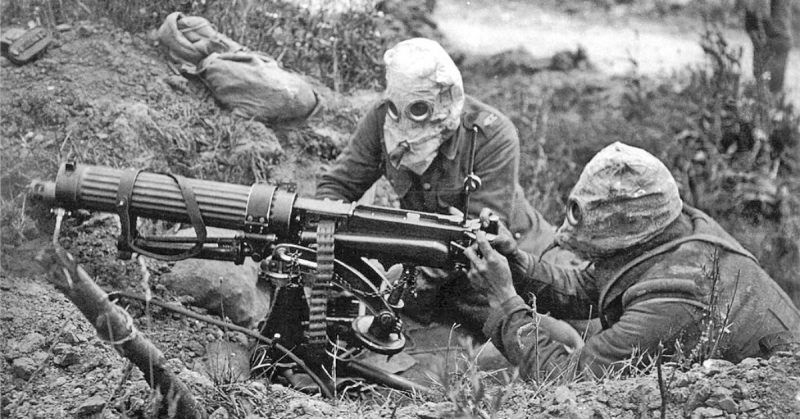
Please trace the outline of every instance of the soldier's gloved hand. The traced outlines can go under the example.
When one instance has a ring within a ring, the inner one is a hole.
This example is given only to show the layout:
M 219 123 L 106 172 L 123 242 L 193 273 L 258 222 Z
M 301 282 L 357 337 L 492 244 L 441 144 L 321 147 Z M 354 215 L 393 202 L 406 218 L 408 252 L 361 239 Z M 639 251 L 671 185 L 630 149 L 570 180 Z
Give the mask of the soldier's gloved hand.
M 471 261 L 471 267 L 467 274 L 471 284 L 476 290 L 481 291 L 485 294 L 491 307 L 496 310 L 507 300 L 517 295 L 512 282 L 511 271 L 505 257 L 491 247 L 484 231 L 477 231 L 475 243 L 464 251 L 465 256 Z
M 517 244 L 516 240 L 503 222 L 498 221 L 498 232 L 496 237 L 490 242 L 491 246 L 504 256 L 509 256 L 515 253 L 517 249 Z M 493 214 L 492 210 L 488 208 L 481 209 L 480 218 L 481 226 L 484 228 L 488 227 L 490 223 L 490 219 Z

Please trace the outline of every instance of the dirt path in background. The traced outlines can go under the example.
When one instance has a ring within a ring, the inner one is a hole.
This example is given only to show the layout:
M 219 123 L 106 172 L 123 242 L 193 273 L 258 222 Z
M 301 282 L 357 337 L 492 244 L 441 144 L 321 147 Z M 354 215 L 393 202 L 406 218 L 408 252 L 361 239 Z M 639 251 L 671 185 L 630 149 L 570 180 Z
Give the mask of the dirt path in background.
M 638 72 L 650 76 L 669 76 L 683 71 L 689 66 L 702 63 L 705 57 L 698 43 L 704 27 L 699 17 L 696 21 L 672 18 L 667 21 L 648 21 L 635 18 L 599 13 L 588 16 L 572 15 L 559 11 L 548 10 L 527 2 L 507 1 L 497 3 L 488 1 L 439 0 L 433 18 L 453 45 L 470 54 L 490 54 L 523 46 L 534 56 L 547 57 L 558 51 L 566 49 L 574 50 L 579 44 L 585 48 L 592 63 L 601 72 L 612 75 L 622 75 L 634 70 L 633 61 L 638 62 Z M 796 106 L 800 106 L 800 48 L 791 51 L 785 82 L 790 99 Z M 730 44 L 742 48 L 744 73 L 751 78 L 752 47 L 744 28 L 740 30 L 726 29 L 726 38 Z

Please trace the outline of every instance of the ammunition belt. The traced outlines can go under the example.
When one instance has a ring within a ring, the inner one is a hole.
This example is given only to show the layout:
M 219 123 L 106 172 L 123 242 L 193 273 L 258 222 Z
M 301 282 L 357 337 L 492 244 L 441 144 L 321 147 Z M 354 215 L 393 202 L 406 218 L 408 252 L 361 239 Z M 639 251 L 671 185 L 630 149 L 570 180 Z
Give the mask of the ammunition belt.
M 330 288 L 330 284 L 334 274 L 334 242 L 335 220 L 320 219 L 317 228 L 317 268 L 316 277 L 311 287 L 311 294 L 309 304 L 309 320 L 306 335 L 309 344 L 317 349 L 324 350 L 327 343 L 327 306 Z

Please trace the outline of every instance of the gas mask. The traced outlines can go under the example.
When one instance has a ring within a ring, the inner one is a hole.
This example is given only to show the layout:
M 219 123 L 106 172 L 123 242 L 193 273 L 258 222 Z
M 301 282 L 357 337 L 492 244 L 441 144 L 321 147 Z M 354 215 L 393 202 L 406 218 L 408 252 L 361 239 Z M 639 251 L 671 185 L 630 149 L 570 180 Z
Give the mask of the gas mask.
M 464 102 L 463 86 L 460 73 L 450 58 L 440 45 L 434 41 L 422 38 L 414 38 L 400 43 L 385 53 L 384 58 L 386 65 L 387 88 L 385 92 L 386 116 L 383 129 L 384 140 L 390 163 L 397 168 L 404 168 L 418 175 L 423 174 L 434 160 L 442 143 L 450 137 L 458 127 Z
M 676 182 L 664 164 L 654 156 L 644 150 L 617 142 L 606 147 L 590 160 L 570 194 L 564 224 L 556 231 L 555 244 L 567 249 L 586 259 L 593 260 L 610 256 L 647 242 L 663 232 L 680 214 L 683 206 Z

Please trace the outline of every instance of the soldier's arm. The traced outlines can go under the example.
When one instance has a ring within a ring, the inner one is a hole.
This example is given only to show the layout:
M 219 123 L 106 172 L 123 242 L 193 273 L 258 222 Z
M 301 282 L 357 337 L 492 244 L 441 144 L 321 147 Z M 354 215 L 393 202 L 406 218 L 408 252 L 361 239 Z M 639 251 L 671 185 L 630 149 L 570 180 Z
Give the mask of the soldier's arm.
M 607 372 L 636 365 L 636 359 L 647 360 L 657 354 L 660 342 L 668 351 L 673 348 L 675 340 L 692 331 L 702 317 L 702 309 L 696 305 L 670 298 L 656 298 L 628 307 L 618 322 L 587 340 L 582 346 L 566 343 L 559 337 L 564 335 L 563 326 L 551 317 L 535 313 L 521 300 L 510 299 L 491 315 L 484 327 L 484 331 L 511 363 L 520 367 L 521 374 L 527 378 L 545 377 L 561 374 L 601 377 Z
M 318 200 L 327 198 L 337 200 L 354 201 L 359 199 L 364 193 L 381 175 L 382 146 L 380 138 L 380 130 L 382 130 L 378 115 L 378 107 L 373 107 L 360 121 L 349 143 L 330 168 L 319 175 L 315 196 Z
M 596 303 L 599 298 L 599 291 L 595 277 L 594 265 L 566 266 L 550 264 L 527 252 L 518 249 L 508 258 L 516 291 L 527 301 L 531 301 L 530 296 L 535 295 L 538 312 L 547 312 L 557 318 L 585 320 L 596 317 L 598 313 Z

